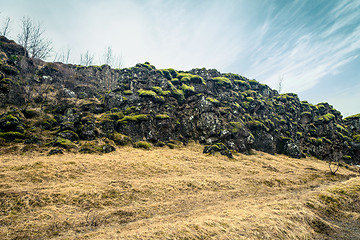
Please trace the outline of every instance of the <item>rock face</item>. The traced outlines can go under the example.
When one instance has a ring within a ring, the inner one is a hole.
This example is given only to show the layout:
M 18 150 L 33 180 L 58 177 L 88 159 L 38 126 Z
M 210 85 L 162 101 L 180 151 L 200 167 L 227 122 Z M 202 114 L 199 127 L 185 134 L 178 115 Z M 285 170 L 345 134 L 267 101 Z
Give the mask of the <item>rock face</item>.
M 188 72 L 178 71 L 171 69 L 157 69 L 148 63 L 138 64 L 134 67 L 123 69 L 112 69 L 108 66 L 90 67 L 67 65 L 60 63 L 49 63 L 27 58 L 21 47 L 14 47 L 12 51 L 0 44 L 1 53 L 0 84 L 1 107 L 13 105 L 23 108 L 40 106 L 46 116 L 38 126 L 45 131 L 56 130 L 51 136 L 71 141 L 86 140 L 91 141 L 103 137 L 120 136 L 133 142 L 146 140 L 154 145 L 174 141 L 179 141 L 185 144 L 191 139 L 210 146 L 221 146 L 216 144 L 222 143 L 224 148 L 246 153 L 254 149 L 274 154 L 279 153 L 298 158 L 308 155 L 312 155 L 322 159 L 341 158 L 349 162 L 360 163 L 360 115 L 343 119 L 340 113 L 327 103 L 313 105 L 305 101 L 300 101 L 296 94 L 281 94 L 265 85 L 236 74 L 224 74 L 212 69 L 194 69 Z M 0 116 L 1 134 L 21 128 L 26 136 L 29 127 L 22 123 L 21 114 L 7 123 L 10 113 L 6 113 Z

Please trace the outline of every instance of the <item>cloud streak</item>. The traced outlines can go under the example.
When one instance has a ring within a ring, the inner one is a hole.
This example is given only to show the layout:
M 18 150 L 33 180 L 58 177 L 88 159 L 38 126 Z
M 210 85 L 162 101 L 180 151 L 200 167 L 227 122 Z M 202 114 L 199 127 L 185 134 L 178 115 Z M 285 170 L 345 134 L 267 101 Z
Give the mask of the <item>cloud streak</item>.
M 315 17 L 309 18 L 304 14 L 308 11 L 310 3 L 300 5 L 295 1 L 288 5 L 284 6 L 281 10 L 274 8 L 264 23 L 267 29 L 263 34 L 264 36 L 255 45 L 260 47 L 254 50 L 250 57 L 253 62 L 248 69 L 246 74 L 266 83 L 274 87 L 280 76 L 284 76 L 285 90 L 289 91 L 302 92 L 315 86 L 321 79 L 330 74 L 334 74 L 344 65 L 359 56 L 360 42 L 360 27 L 355 24 L 360 22 L 359 11 L 359 2 L 334 1 L 335 5 L 326 6 L 327 13 L 320 11 L 321 15 L 314 13 Z M 282 31 L 276 31 L 277 26 L 282 26 Z

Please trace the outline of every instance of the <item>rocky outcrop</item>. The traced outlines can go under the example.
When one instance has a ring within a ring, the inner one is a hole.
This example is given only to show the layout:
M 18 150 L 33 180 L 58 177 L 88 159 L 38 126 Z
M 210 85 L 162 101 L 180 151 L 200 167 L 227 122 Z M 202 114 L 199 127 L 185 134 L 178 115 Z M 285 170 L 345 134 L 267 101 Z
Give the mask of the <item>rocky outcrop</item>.
M 280 94 L 266 85 L 236 74 L 225 74 L 213 69 L 194 69 L 187 72 L 170 69 L 157 69 L 149 63 L 139 64 L 131 68 L 113 70 L 107 65 L 87 67 L 44 62 L 28 58 L 22 53 L 18 61 L 12 62 L 8 60 L 10 55 L 17 51 L 7 52 L 2 48 L 3 63 L 13 69 L 12 73 L 1 70 L 0 74 L 2 83 L 0 87 L 3 107 L 11 105 L 36 107 L 40 105 L 49 119 L 37 125 L 43 130 L 52 132 L 53 137 L 73 142 L 82 141 L 91 141 L 104 137 L 115 140 L 114 136 L 120 136 L 128 142 L 146 141 L 155 145 L 164 145 L 173 141 L 179 141 L 185 144 L 190 140 L 195 140 L 207 146 L 224 146 L 224 149 L 246 153 L 254 149 L 274 154 L 279 153 L 298 158 L 308 155 L 315 156 L 322 159 L 341 158 L 349 162 L 359 163 L 360 122 L 357 116 L 343 119 L 340 113 L 327 103 L 313 105 L 305 101 L 300 101 L 296 94 Z M 10 98 L 10 92 L 16 89 L 18 97 Z M 30 86 L 34 87 L 33 95 L 28 95 Z M 19 62 L 27 63 L 26 72 Z M 2 122 L 1 131 L 6 132 L 5 126 Z M 208 147 L 207 152 L 213 152 L 215 148 Z

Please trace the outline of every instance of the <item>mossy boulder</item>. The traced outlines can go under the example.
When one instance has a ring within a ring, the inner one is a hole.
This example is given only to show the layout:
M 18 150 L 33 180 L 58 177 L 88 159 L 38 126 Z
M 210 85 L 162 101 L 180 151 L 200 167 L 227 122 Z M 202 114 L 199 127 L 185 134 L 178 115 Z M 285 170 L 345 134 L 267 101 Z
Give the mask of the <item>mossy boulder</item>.
M 208 145 L 204 146 L 203 153 L 206 154 L 210 154 L 214 155 L 217 151 L 218 152 L 222 155 L 224 155 L 230 158 L 233 158 L 232 152 L 222 143 L 217 143 L 213 145 Z
M 148 119 L 149 117 L 149 115 L 145 114 L 141 114 L 137 115 L 131 115 L 125 116 L 121 119 L 117 121 L 117 124 L 127 124 L 129 122 L 135 122 L 144 121 Z
M 223 77 L 214 77 L 216 78 L 212 78 L 211 81 L 215 82 L 215 84 L 219 86 L 230 87 L 232 86 L 232 84 L 231 80 L 227 79 L 229 78 Z
M 71 141 L 70 140 L 59 137 L 56 138 L 56 139 L 48 144 L 49 146 L 60 147 L 68 150 L 72 149 L 77 148 L 75 144 Z
M 78 134 L 77 134 L 74 132 L 70 130 L 64 130 L 66 131 L 62 131 L 58 133 L 58 136 L 62 138 L 67 139 L 71 141 L 75 141 L 79 140 L 79 138 Z
M 24 133 L 16 132 L 0 132 L 0 138 L 4 139 L 10 142 L 20 140 L 22 140 L 26 138 L 26 135 Z
M 155 98 L 157 95 L 154 91 L 150 90 L 146 90 L 140 89 L 142 90 L 138 90 L 138 93 L 140 97 L 153 98 Z
M 139 142 L 135 142 L 133 145 L 133 147 L 138 148 L 147 149 L 145 150 L 149 150 L 153 147 L 152 146 L 149 142 L 143 141 L 137 141 Z
M 110 134 L 109 137 L 111 139 L 115 142 L 115 144 L 122 146 L 123 146 L 127 145 L 131 143 L 131 138 L 128 136 L 123 134 L 117 133 L 112 133 L 114 134 Z
M 178 73 L 176 77 L 180 82 L 185 83 L 201 84 L 206 85 L 206 84 L 205 80 L 201 77 L 197 75 L 195 75 L 188 73 Z

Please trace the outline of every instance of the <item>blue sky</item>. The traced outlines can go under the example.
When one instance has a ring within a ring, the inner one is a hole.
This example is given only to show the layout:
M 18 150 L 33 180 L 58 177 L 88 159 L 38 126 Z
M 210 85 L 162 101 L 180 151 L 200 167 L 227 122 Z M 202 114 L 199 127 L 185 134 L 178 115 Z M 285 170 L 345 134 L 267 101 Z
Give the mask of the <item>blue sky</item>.
M 0 0 L 0 22 L 7 16 L 12 17 L 12 30 L 9 36 L 16 40 L 21 17 L 28 16 L 42 23 L 46 30 L 47 37 L 53 41 L 55 51 L 61 52 L 61 49 L 71 49 L 71 62 L 79 62 L 80 55 L 88 50 L 95 55 L 95 59 L 100 65 L 100 59 L 106 47 L 111 46 L 114 52 L 122 56 L 126 67 L 142 62 L 149 61 L 158 68 L 166 68 L 170 67 L 181 70 L 189 70 L 193 68 L 215 68 L 222 72 L 230 72 L 239 74 L 266 84 L 276 89 L 279 79 L 283 78 L 283 92 L 296 92 L 301 99 L 315 104 L 319 102 L 328 102 L 347 116 L 360 112 L 360 0 L 185 0 L 181 1 L 171 0 L 111 0 L 99 1 L 91 0 L 63 1 L 35 0 Z

